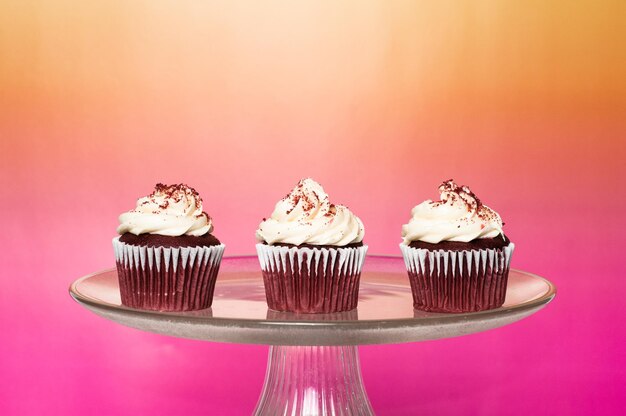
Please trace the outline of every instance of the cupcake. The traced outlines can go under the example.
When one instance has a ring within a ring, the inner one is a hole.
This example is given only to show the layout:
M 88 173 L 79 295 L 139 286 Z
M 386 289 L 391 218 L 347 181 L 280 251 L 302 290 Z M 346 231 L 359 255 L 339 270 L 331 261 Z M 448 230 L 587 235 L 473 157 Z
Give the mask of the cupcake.
M 203 211 L 202 200 L 194 189 L 183 184 L 173 185 L 157 184 L 153 193 L 136 201 L 136 208 L 119 216 L 118 236 L 113 240 L 122 304 L 133 308 L 163 311 L 185 311 L 205 309 L 211 306 L 216 279 L 225 246 L 212 233 L 213 227 L 211 217 Z
M 503 222 L 497 213 L 483 204 L 467 186 L 459 186 L 451 179 L 439 186 L 441 196 L 439 201 L 428 200 L 412 208 L 410 221 L 402 227 L 403 241 L 400 245 L 409 276 L 415 309 L 436 312 L 470 312 L 498 308 L 504 303 L 511 256 L 515 245 L 502 233 Z
M 357 308 L 360 275 L 367 248 L 363 243 L 364 229 L 362 221 L 345 206 L 332 204 L 320 184 L 308 178 L 300 181 L 290 193 L 277 203 L 271 216 L 261 222 L 256 232 L 258 257 L 260 261 L 268 306 L 271 310 L 304 313 L 327 313 L 348 311 Z

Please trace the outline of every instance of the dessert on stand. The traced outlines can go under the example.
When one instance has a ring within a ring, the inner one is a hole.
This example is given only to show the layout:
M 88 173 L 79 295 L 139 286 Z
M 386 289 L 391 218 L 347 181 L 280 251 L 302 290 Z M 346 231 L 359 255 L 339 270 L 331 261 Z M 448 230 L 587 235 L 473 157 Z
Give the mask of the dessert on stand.
M 545 279 L 530 273 L 511 269 L 504 304 L 498 308 L 479 312 L 459 313 L 431 313 L 413 309 L 413 301 L 404 261 L 401 257 L 381 256 L 368 256 L 362 271 L 358 306 L 355 310 L 325 314 L 301 314 L 268 310 L 258 256 L 223 257 L 211 308 L 196 311 L 168 312 L 134 309 L 121 304 L 117 271 L 112 269 L 80 278 L 71 285 L 70 294 L 80 304 L 98 315 L 124 325 L 146 331 L 177 337 L 219 342 L 270 345 L 266 378 L 256 409 L 249 409 L 256 415 L 374 415 L 362 381 L 357 345 L 401 343 L 447 338 L 479 332 L 507 325 L 534 314 L 552 300 L 557 292 L 555 286 Z

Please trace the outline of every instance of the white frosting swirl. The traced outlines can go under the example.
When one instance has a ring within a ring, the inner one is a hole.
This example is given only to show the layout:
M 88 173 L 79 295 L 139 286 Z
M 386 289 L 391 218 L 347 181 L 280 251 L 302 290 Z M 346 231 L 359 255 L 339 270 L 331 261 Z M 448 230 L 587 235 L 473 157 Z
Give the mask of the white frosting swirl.
M 183 235 L 200 236 L 211 232 L 213 228 L 211 218 L 203 210 L 202 201 L 199 195 L 194 189 L 182 184 L 176 185 L 169 185 L 157 184 L 153 193 L 138 200 L 135 209 L 124 213 L 119 216 L 120 225 L 117 229 L 118 234 L 131 233 L 137 235 L 146 233 L 170 236 L 179 236 Z
M 414 207 L 411 212 L 412 217 L 408 223 L 402 226 L 403 243 L 408 244 L 413 241 L 421 241 L 431 243 L 438 243 L 442 241 L 449 241 L 468 242 L 478 238 L 493 238 L 503 233 L 502 228 L 503 224 L 499 215 L 494 211 L 480 202 L 467 186 L 459 186 L 450 180 L 443 183 L 439 188 L 442 198 L 438 201 L 427 200 Z
M 291 193 L 277 203 L 271 217 L 262 221 L 256 233 L 257 240 L 268 244 L 281 243 L 297 245 L 305 244 L 318 245 L 344 246 L 349 244 L 362 242 L 364 234 L 364 228 L 360 219 L 356 216 L 345 206 L 331 204 L 327 195 L 320 184 L 308 178 L 300 181 Z

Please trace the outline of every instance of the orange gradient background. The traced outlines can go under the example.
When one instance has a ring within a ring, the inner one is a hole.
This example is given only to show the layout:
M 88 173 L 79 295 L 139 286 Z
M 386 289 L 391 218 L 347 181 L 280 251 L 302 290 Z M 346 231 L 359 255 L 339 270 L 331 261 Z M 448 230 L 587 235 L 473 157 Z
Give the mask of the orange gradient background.
M 619 1 L 209 1 L 10 1 L 0 4 L 0 174 L 2 213 L 0 319 L 2 325 L 0 401 L 1 414 L 248 414 L 259 396 L 267 348 L 195 342 L 143 333 L 99 319 L 72 303 L 66 288 L 74 278 L 114 265 L 111 244 L 119 213 L 127 210 L 157 182 L 185 182 L 199 190 L 229 255 L 253 253 L 255 226 L 301 177 L 310 176 L 322 183 L 334 201 L 347 205 L 363 219 L 370 253 L 399 254 L 400 226 L 408 220 L 410 207 L 436 195 L 438 183 L 451 177 L 469 186 L 505 219 L 507 233 L 517 245 L 512 266 L 546 276 L 561 289 L 556 301 L 537 316 L 507 328 L 462 338 L 425 343 L 361 348 L 364 379 L 377 414 L 538 414 L 614 414 L 620 403 L 624 381 L 624 265 L 619 259 L 624 243 L 626 128 L 626 3 Z

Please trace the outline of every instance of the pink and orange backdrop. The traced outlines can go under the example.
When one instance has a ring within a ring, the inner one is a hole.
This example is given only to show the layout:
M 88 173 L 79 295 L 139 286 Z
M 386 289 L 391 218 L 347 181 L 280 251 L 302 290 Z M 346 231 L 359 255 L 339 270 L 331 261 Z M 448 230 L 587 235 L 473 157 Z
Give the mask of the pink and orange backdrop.
M 626 130 L 626 4 L 622 1 L 140 1 L 6 1 L 0 3 L 0 206 L 2 211 L 0 317 L 0 415 L 250 414 L 259 395 L 266 363 L 267 347 L 210 343 L 158 336 L 113 324 L 85 311 L 71 300 L 66 289 L 74 278 L 114 265 L 111 244 L 119 215 L 157 182 L 184 182 L 198 188 L 229 254 L 253 253 L 255 226 L 300 177 L 312 176 L 323 184 L 335 201 L 345 203 L 363 219 L 371 253 L 398 254 L 399 232 L 413 205 L 436 194 L 437 184 L 451 177 L 470 186 L 505 218 L 507 234 L 518 244 L 512 266 L 546 276 L 560 287 L 557 299 L 538 315 L 505 328 L 460 338 L 413 344 L 360 347 L 363 375 L 373 406 L 380 415 L 618 414 L 623 408 L 626 382 L 624 241 Z

